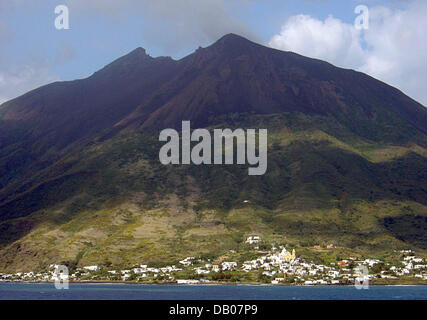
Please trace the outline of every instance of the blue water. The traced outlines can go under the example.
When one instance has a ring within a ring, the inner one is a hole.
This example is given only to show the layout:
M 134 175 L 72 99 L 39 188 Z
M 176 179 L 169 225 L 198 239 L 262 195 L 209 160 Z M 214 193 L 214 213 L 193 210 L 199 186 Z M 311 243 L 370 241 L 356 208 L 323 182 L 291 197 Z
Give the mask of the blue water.
M 227 285 L 152 285 L 130 284 L 70 284 L 69 290 L 56 290 L 53 284 L 0 283 L 0 300 L 9 299 L 16 300 L 38 299 L 47 300 L 53 299 L 80 300 L 92 299 L 113 300 L 172 300 L 176 299 L 183 300 L 260 300 L 264 299 L 281 300 L 359 300 L 374 299 L 379 300 L 388 299 L 408 299 L 427 300 L 427 286 L 371 286 L 366 290 L 358 290 L 352 286 L 319 286 L 305 287 L 271 286 Z

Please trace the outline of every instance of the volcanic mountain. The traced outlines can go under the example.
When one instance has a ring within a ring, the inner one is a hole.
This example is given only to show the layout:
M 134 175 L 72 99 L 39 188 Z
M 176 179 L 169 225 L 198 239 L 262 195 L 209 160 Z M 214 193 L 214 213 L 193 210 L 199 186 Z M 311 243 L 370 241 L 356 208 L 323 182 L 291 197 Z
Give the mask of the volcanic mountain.
M 274 241 L 302 247 L 310 243 L 334 242 L 345 248 L 376 251 L 407 247 L 426 248 L 427 208 L 427 109 L 398 90 L 363 73 L 336 67 L 326 62 L 265 47 L 230 33 L 208 47 L 200 49 L 178 61 L 168 57 L 152 58 L 141 47 L 113 62 L 86 79 L 53 83 L 27 93 L 0 106 L 0 270 L 25 270 L 36 264 L 41 267 L 53 262 L 100 263 L 105 260 L 124 265 L 138 261 L 174 261 L 188 252 L 217 255 L 240 245 L 244 236 L 256 233 Z M 268 170 L 264 176 L 248 177 L 244 166 L 163 166 L 158 161 L 158 131 L 167 128 L 180 128 L 181 120 L 191 120 L 192 128 L 267 128 L 269 132 Z

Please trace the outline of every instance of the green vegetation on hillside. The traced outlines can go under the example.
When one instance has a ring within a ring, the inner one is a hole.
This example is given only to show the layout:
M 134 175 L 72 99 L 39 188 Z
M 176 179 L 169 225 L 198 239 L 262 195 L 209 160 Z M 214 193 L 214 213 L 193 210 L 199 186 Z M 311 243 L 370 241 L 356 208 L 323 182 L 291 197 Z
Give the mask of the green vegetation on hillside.
M 81 265 L 109 263 L 117 267 L 138 263 L 173 263 L 182 257 L 194 254 L 220 256 L 224 253 L 239 248 L 245 236 L 256 233 L 268 241 L 302 248 L 319 244 L 324 246 L 330 243 L 342 248 L 378 255 L 397 249 L 415 248 L 423 253 L 426 247 L 427 192 L 426 188 L 427 154 L 424 135 L 408 133 L 412 143 L 393 143 L 386 139 L 368 140 L 328 117 L 285 114 L 261 116 L 245 114 L 234 114 L 218 120 L 217 127 L 268 128 L 268 168 L 265 176 L 248 176 L 246 165 L 221 166 L 215 165 L 161 165 L 158 159 L 158 152 L 161 145 L 156 134 L 133 132 L 119 135 L 109 139 L 98 139 L 84 146 L 76 147 L 63 158 L 45 169 L 36 172 L 24 184 L 32 186 L 22 193 L 11 193 L 8 202 L 1 207 L 0 236 L 1 255 L 0 270 L 27 270 L 36 266 L 43 268 L 50 264 L 66 261 Z

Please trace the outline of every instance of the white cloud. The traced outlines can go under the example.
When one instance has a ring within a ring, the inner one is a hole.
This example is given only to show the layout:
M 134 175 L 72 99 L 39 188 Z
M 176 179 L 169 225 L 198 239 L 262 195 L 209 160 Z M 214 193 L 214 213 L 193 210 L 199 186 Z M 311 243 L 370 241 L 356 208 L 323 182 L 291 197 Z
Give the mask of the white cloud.
M 360 64 L 364 58 L 364 52 L 361 46 L 360 31 L 349 24 L 344 23 L 330 15 L 324 22 L 307 15 L 298 15 L 290 18 L 282 28 L 281 33 L 273 37 L 269 43 L 269 45 L 275 48 L 297 52 L 304 55 L 332 61 L 336 64 L 343 66 L 351 65 L 356 66 Z
M 427 44 L 425 34 L 427 27 L 427 3 L 423 1 L 411 1 L 406 10 L 393 10 L 383 7 L 369 8 L 370 18 L 369 29 L 361 31 L 356 29 L 352 24 L 345 23 L 331 16 L 322 21 L 308 15 L 299 15 L 291 17 L 283 26 L 280 33 L 271 38 L 269 45 L 277 49 L 293 51 L 308 56 L 325 60 L 342 67 L 351 68 L 367 73 L 402 90 L 407 94 L 427 106 L 427 92 L 425 82 L 425 76 L 427 72 Z

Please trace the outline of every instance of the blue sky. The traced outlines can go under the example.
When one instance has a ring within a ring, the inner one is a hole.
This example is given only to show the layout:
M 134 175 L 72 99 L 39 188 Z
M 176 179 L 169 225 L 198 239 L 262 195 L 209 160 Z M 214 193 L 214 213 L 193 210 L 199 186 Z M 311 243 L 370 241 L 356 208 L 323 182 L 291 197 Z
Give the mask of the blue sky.
M 230 32 L 241 34 L 255 41 L 280 49 L 296 51 L 302 54 L 324 59 L 343 67 L 354 68 L 371 74 L 398 87 L 426 104 L 427 98 L 419 87 L 419 79 L 412 79 L 415 84 L 410 87 L 406 78 L 412 76 L 396 69 L 399 57 L 387 57 L 387 46 L 378 47 L 376 43 L 386 36 L 390 36 L 386 22 L 377 22 L 387 19 L 392 27 L 394 20 L 401 20 L 398 14 L 427 9 L 417 0 L 266 0 L 97 0 L 43 0 L 8 0 L 0 3 L 0 103 L 23 93 L 40 85 L 57 80 L 69 80 L 86 77 L 115 59 L 140 46 L 153 56 L 165 55 L 180 58 L 194 51 L 199 45 L 207 46 L 224 34 Z M 353 10 L 360 4 L 364 4 L 375 13 L 377 21 L 371 34 L 351 31 L 356 15 Z M 70 30 L 58 30 L 54 27 L 55 7 L 62 4 L 69 7 Z M 426 50 L 422 46 L 419 61 L 424 59 Z M 407 73 L 415 62 L 407 61 Z M 416 37 L 407 41 L 421 42 Z M 323 32 L 331 34 L 330 38 L 325 38 Z M 381 13 L 381 8 L 390 11 Z M 299 41 L 289 35 L 296 35 Z M 414 20 L 408 15 L 407 20 Z M 377 68 L 377 63 L 384 64 Z M 401 50 L 391 47 L 390 50 Z M 340 52 L 339 58 L 335 52 Z

